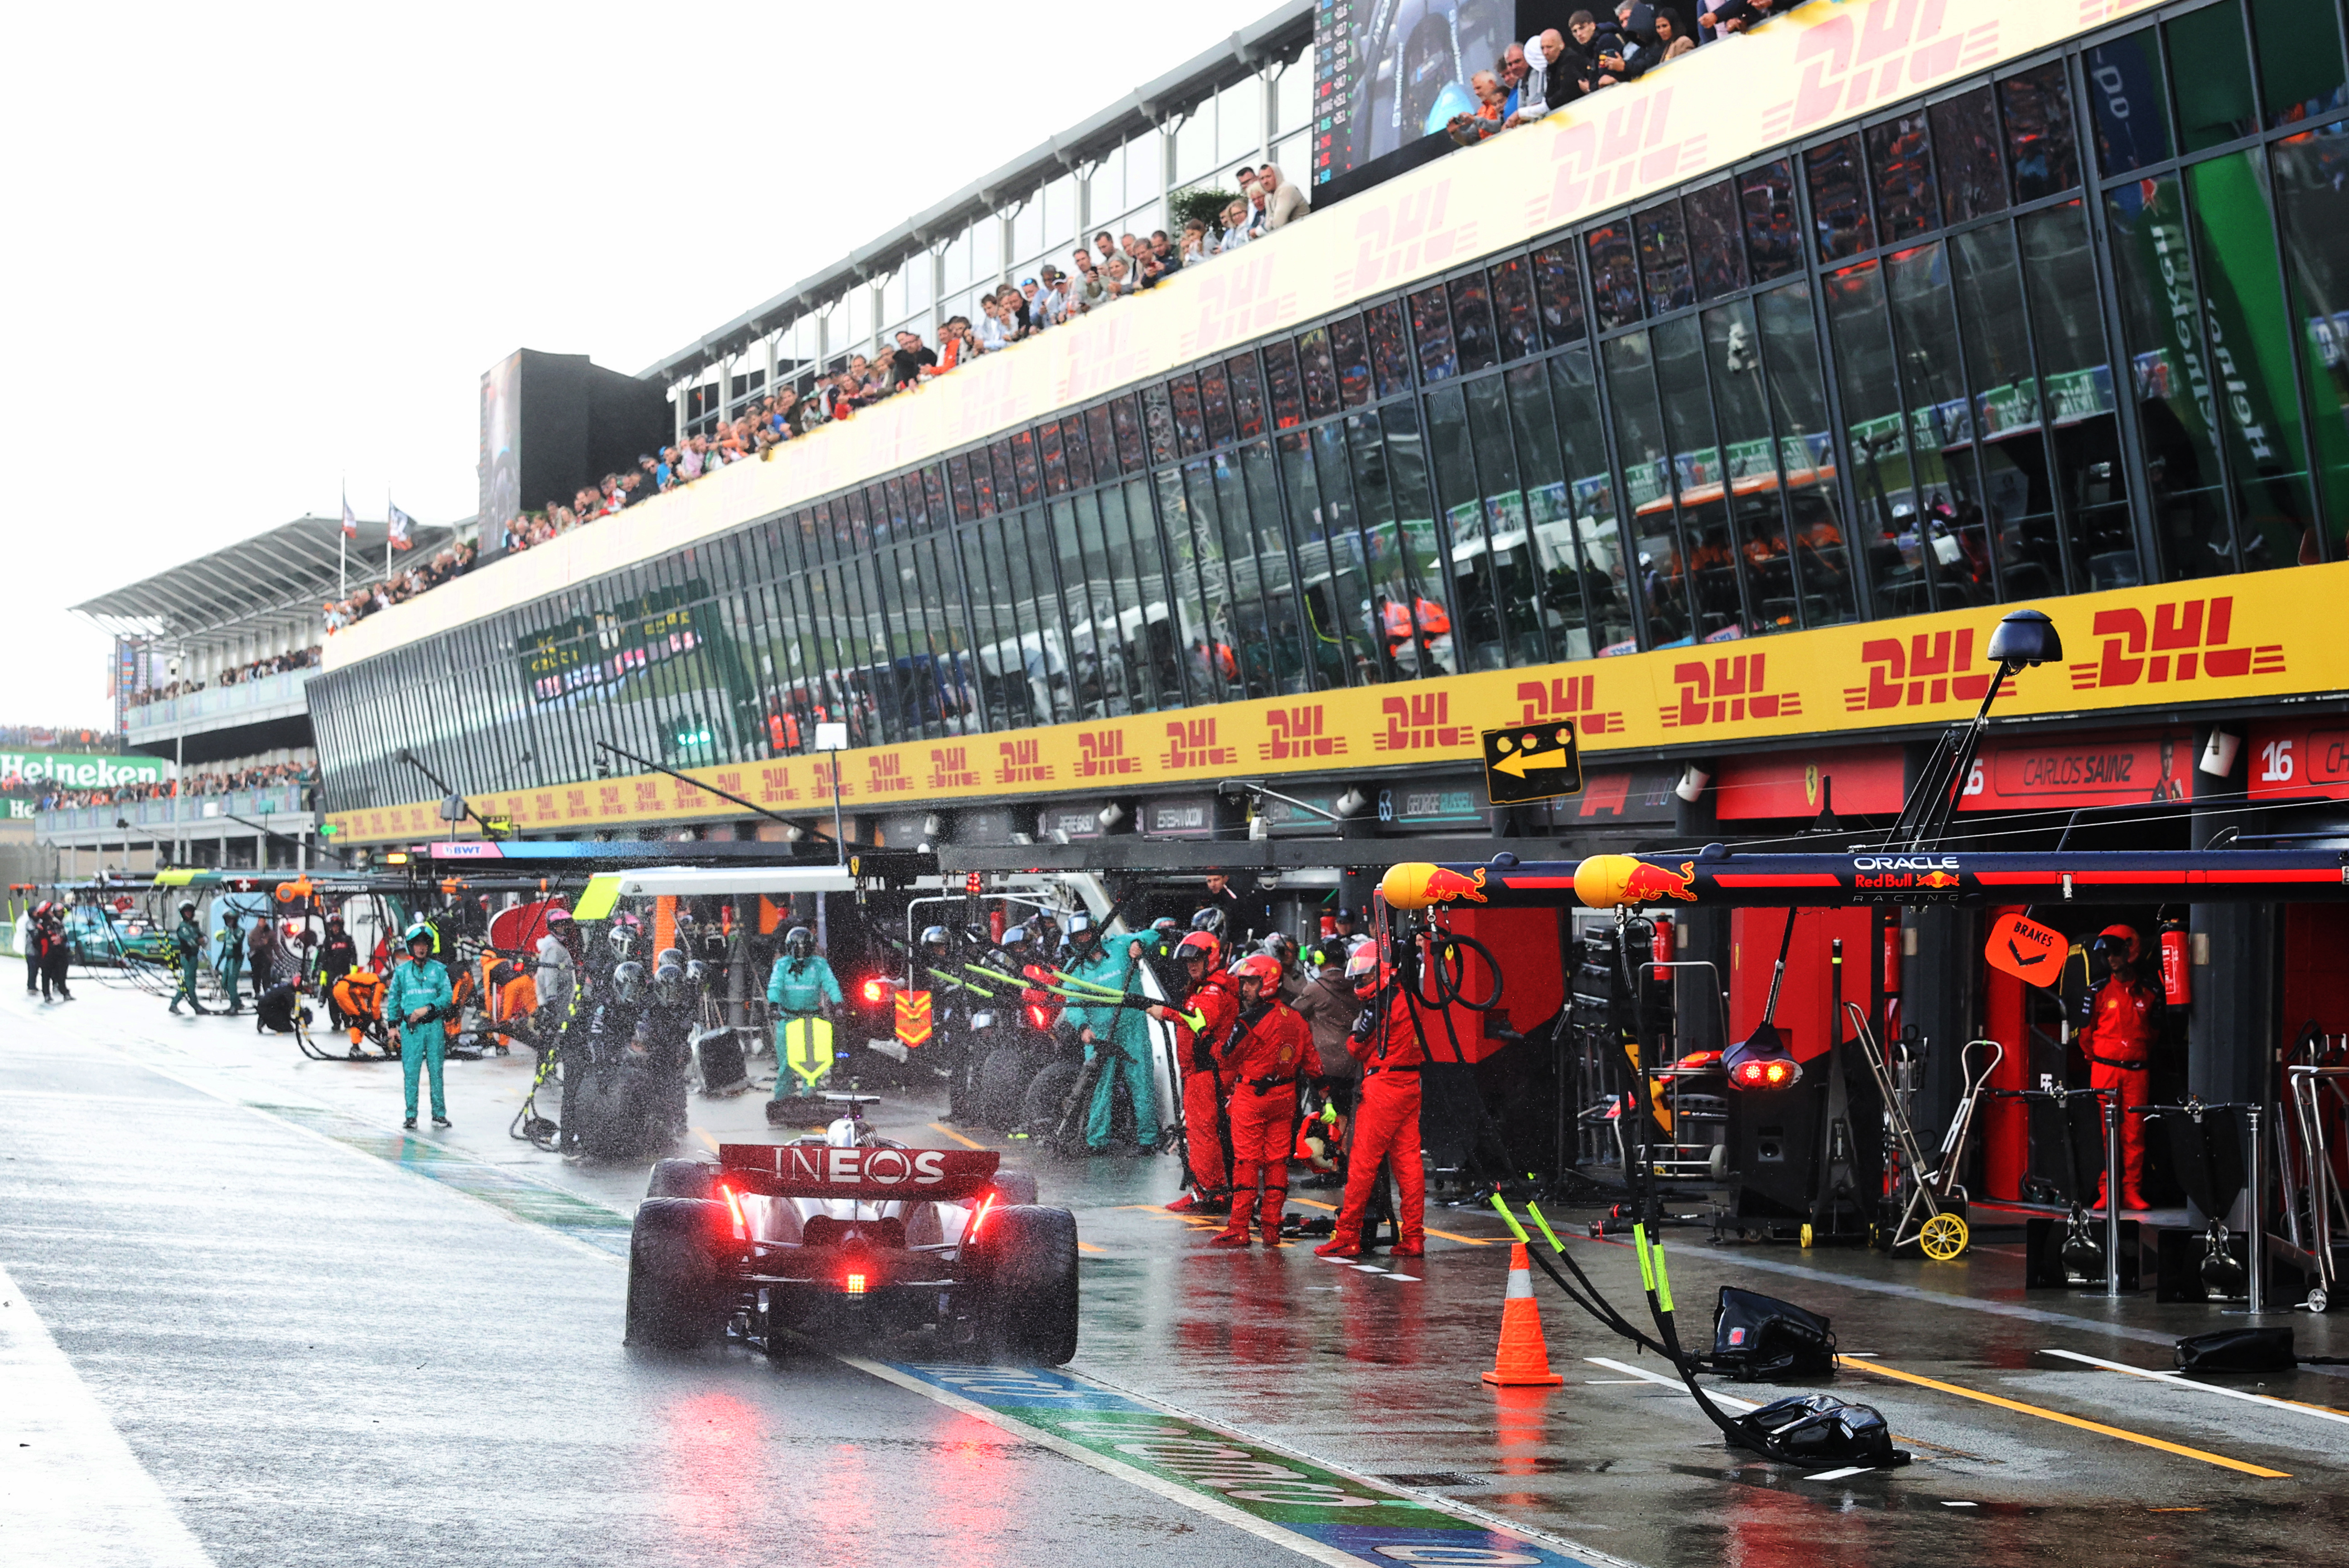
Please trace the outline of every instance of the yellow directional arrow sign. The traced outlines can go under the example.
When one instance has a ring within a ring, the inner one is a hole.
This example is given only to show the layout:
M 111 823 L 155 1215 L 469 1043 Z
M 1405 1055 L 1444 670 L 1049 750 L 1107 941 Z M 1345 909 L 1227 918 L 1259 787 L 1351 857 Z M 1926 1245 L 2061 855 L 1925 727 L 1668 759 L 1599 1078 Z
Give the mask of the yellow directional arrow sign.
M 1550 721 L 1541 723 L 1484 732 L 1483 738 L 1488 797 L 1494 805 L 1506 805 L 1555 798 L 1579 793 L 1582 784 L 1575 728 L 1570 721 Z

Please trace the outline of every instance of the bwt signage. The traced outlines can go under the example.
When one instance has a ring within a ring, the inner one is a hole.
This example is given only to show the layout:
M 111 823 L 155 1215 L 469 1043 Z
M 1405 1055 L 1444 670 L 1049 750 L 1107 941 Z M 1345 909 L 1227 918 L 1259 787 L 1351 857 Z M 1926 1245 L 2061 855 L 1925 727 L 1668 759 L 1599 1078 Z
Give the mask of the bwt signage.
M 0 784 L 20 782 L 26 784 L 47 784 L 64 788 L 94 788 L 166 781 L 170 774 L 170 765 L 160 758 L 36 753 L 0 753 Z

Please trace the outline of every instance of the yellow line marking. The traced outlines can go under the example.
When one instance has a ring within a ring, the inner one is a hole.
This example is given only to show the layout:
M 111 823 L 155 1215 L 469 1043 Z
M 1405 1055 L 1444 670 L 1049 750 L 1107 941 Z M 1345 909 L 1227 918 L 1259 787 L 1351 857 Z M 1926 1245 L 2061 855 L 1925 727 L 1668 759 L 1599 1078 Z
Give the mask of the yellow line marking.
M 718 1152 L 720 1147 L 719 1141 L 706 1129 L 695 1127 L 691 1131 L 713 1152 Z
M 967 1147 L 977 1150 L 983 1150 L 988 1147 L 938 1123 L 928 1124 L 930 1129 L 954 1139 Z
M 1440 1237 L 1444 1239 L 1472 1245 L 1493 1245 L 1501 1243 L 1492 1239 L 1470 1237 L 1426 1227 L 1425 1234 Z
M 1292 1197 L 1289 1201 L 1298 1204 L 1336 1213 L 1338 1206 L 1306 1199 Z
M 2270 1469 L 1981 1391 L 1971 1389 L 1891 1367 L 1879 1362 L 1839 1355 L 1836 1358 L 1840 1366 L 2103 1435 L 2263 1479 L 2291 1479 L 2290 1473 Z
M 1105 1253 L 1107 1250 L 1098 1245 L 1080 1241 L 1077 1244 L 1080 1252 L 1101 1253 Z

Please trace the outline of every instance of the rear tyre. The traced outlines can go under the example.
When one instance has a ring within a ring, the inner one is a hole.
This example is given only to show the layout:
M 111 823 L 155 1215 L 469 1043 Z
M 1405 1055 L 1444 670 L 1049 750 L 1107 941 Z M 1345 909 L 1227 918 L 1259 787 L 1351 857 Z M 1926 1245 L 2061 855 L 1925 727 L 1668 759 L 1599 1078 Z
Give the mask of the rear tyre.
M 978 1111 L 983 1124 L 1007 1133 L 1016 1128 L 1029 1085 L 1035 1075 L 1035 1060 L 1031 1053 L 1023 1047 L 1005 1046 L 991 1053 L 981 1065 L 978 1085 Z
M 1033 1173 L 1020 1170 L 999 1170 L 992 1182 L 999 1204 L 1005 1208 L 1037 1205 L 1039 1199 L 1037 1180 Z
M 722 1204 L 683 1198 L 650 1198 L 638 1207 L 631 1240 L 626 1312 L 626 1344 L 667 1351 L 695 1348 L 716 1339 L 723 1331 L 730 1303 L 725 1281 L 712 1245 L 729 1218 Z
M 993 1219 L 986 1244 L 987 1254 L 979 1325 L 980 1345 L 985 1353 L 999 1362 L 1029 1366 L 1062 1366 L 1077 1353 L 1079 1297 L 1077 1233 L 1074 1216 L 1065 1210 L 1023 1205 L 1001 1209 Z
M 718 1171 L 717 1166 L 698 1159 L 685 1158 L 663 1158 L 652 1167 L 647 1195 L 652 1199 L 668 1198 L 709 1200 L 716 1199 L 715 1184 Z

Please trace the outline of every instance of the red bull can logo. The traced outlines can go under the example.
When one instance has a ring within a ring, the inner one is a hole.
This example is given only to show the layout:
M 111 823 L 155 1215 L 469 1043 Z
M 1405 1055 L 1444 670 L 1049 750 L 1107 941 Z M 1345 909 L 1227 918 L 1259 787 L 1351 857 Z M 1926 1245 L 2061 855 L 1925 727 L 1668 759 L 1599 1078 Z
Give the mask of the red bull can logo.
M 1621 902 L 1634 904 L 1659 902 L 1667 898 L 1692 902 L 1698 901 L 1693 890 L 1693 860 L 1682 862 L 1678 872 L 1642 861 L 1631 869 L 1624 882 Z
M 1480 867 L 1465 876 L 1441 867 L 1430 867 L 1425 880 L 1423 897 L 1428 905 L 1464 898 L 1480 904 L 1487 901 L 1483 890 L 1487 874 Z

